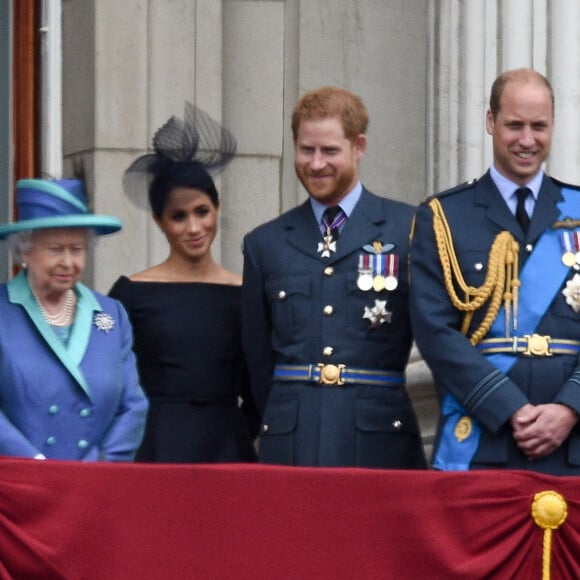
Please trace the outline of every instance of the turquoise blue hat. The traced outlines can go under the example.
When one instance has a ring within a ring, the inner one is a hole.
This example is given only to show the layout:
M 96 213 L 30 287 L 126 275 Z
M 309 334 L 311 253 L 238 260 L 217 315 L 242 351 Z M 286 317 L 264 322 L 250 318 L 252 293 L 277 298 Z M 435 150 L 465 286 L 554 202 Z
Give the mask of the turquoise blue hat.
M 89 213 L 82 181 L 78 179 L 52 180 L 35 179 L 24 179 L 17 182 L 16 190 L 18 214 L 19 218 L 17 222 L 8 223 L 0 225 L 0 240 L 13 233 L 32 230 L 55 228 L 91 228 L 99 235 L 111 234 L 121 229 L 123 224 L 117 217 L 104 215 L 97 215 Z

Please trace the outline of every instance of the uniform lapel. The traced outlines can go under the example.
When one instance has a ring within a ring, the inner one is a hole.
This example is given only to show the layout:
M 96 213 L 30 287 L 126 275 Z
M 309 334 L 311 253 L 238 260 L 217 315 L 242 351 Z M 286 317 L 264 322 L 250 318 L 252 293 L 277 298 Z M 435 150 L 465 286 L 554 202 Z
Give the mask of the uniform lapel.
M 368 244 L 377 241 L 387 243 L 391 240 L 383 240 L 382 227 L 387 219 L 383 205 L 380 201 L 363 188 L 360 199 L 351 215 L 347 220 L 337 242 L 337 250 L 327 258 L 322 258 L 318 248 L 323 239 L 319 226 L 316 222 L 311 206 L 308 200 L 288 215 L 284 226 L 288 242 L 299 251 L 327 264 L 332 264 Z
M 488 171 L 479 181 L 476 185 L 475 198 L 476 205 L 486 207 L 486 217 L 495 224 L 502 230 L 509 231 L 517 235 L 518 238 L 523 239 L 523 232 L 517 222 L 494 183 Z
M 350 217 L 345 224 L 337 244 L 337 251 L 328 260 L 329 263 L 333 263 L 361 249 L 365 245 L 377 241 L 387 244 L 390 240 L 383 239 L 384 224 L 387 219 L 384 209 L 384 205 L 380 201 L 363 188 L 361 196 Z
M 558 219 L 559 211 L 556 204 L 563 199 L 558 187 L 548 176 L 544 175 L 543 181 L 531 220 L 527 238 L 524 238 L 523 232 L 518 225 L 516 220 L 498 191 L 488 171 L 481 179 L 477 185 L 475 201 L 477 205 L 487 207 L 486 217 L 503 229 L 515 234 L 520 241 L 528 240 L 532 242 L 538 239 L 540 235 Z
M 528 238 L 533 241 L 540 237 L 544 231 L 552 225 L 559 218 L 560 212 L 557 206 L 563 199 L 560 189 L 548 176 L 544 175 L 540 191 L 530 223 L 529 233 Z
M 317 251 L 319 242 L 322 242 L 322 235 L 313 213 L 309 200 L 306 200 L 303 204 L 298 207 L 294 211 L 284 215 L 285 219 L 284 227 L 288 243 L 302 253 L 315 258 L 320 258 L 320 254 Z

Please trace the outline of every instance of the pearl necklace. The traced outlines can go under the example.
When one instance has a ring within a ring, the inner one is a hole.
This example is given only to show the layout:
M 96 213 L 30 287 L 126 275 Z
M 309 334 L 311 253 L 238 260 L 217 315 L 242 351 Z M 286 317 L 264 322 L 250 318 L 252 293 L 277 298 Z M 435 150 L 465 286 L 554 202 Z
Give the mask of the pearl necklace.
M 66 293 L 65 299 L 62 305 L 56 314 L 49 314 L 45 309 L 41 301 L 33 289 L 32 292 L 38 304 L 45 321 L 50 325 L 57 326 L 67 326 L 70 322 L 73 307 L 74 297 L 74 292 L 70 288 Z

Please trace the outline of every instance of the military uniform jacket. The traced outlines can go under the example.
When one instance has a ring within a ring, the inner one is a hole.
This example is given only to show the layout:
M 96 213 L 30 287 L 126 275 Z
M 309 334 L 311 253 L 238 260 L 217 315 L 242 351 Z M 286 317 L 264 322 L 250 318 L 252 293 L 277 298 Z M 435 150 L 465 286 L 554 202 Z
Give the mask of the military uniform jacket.
M 76 285 L 77 301 L 75 319 L 67 346 L 60 341 L 44 319 L 27 284 L 24 272 L 0 288 L 0 455 L 34 457 L 40 453 L 48 458 L 92 461 L 99 460 L 119 461 L 131 460 L 142 439 L 148 404 L 138 380 L 135 358 L 132 351 L 132 332 L 126 313 L 119 302 L 90 290 L 81 284 Z
M 433 213 L 426 201 L 418 209 L 410 259 L 411 301 L 411 318 L 417 343 L 422 354 L 432 371 L 440 400 L 449 391 L 482 427 L 480 443 L 472 463 L 473 468 L 498 467 L 531 469 L 552 473 L 580 473 L 580 431 L 576 427 L 567 441 L 549 457 L 530 462 L 514 443 L 509 417 L 524 404 L 562 403 L 580 412 L 580 372 L 577 355 L 556 355 L 549 357 L 514 355 L 517 359 L 505 376 L 460 333 L 464 313 L 454 309 L 445 287 L 433 229 Z M 467 285 L 478 287 L 483 283 L 488 265 L 489 251 L 496 235 L 503 230 L 511 232 L 520 245 L 520 271 L 540 237 L 559 217 L 558 202 L 562 201 L 561 185 L 548 176 L 544 177 L 526 238 L 488 173 L 479 180 L 451 190 L 438 196 L 449 224 L 458 261 Z M 559 339 L 580 340 L 580 316 L 567 303 L 560 287 L 536 328 L 536 333 Z M 468 337 L 481 320 L 485 307 L 473 318 Z M 543 282 L 540 270 L 537 276 L 538 289 Z M 439 441 L 444 420 L 441 415 L 438 436 Z M 571 279 L 577 272 L 571 267 L 567 280 Z M 563 257 L 559 254 L 548 258 L 560 261 Z
M 244 240 L 244 281 L 242 289 L 242 333 L 255 399 L 263 414 L 259 451 L 260 461 L 296 465 L 407 467 L 424 467 L 424 459 L 416 419 L 404 386 L 335 385 L 327 386 L 315 383 L 276 381 L 272 377 L 275 365 L 339 364 L 368 369 L 405 371 L 412 339 L 408 314 L 407 255 L 413 209 L 406 204 L 381 198 L 363 189 L 360 199 L 340 235 L 336 252 L 324 259 L 318 249 L 322 236 L 309 201 L 251 232 Z M 357 286 L 359 256 L 364 253 L 363 247 L 376 241 L 395 245 L 391 251 L 399 256 L 398 288 L 391 292 L 361 291 Z M 385 301 L 391 319 L 373 330 L 363 315 L 366 307 L 374 307 L 376 299 Z

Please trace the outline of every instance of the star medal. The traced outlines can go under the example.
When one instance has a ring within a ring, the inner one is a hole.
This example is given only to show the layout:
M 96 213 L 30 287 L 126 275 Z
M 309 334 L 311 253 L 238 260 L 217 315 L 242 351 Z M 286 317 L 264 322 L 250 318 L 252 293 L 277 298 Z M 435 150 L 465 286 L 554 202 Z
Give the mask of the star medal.
M 374 256 L 367 254 L 360 254 L 358 264 L 358 273 L 357 286 L 362 291 L 369 291 L 373 286 L 373 272 Z
M 572 239 L 569 231 L 563 231 L 560 236 L 560 240 L 562 251 L 562 262 L 565 266 L 570 267 L 574 266 L 576 263 L 578 254 L 575 246 L 577 242 L 577 237 L 575 234 L 573 239 Z
M 385 287 L 388 291 L 392 291 L 396 289 L 398 285 L 398 276 L 399 256 L 396 254 L 388 254 L 386 257 L 386 267 L 387 275 L 385 279 Z
M 566 286 L 562 291 L 567 303 L 573 310 L 576 314 L 580 312 L 580 274 L 575 274 L 573 278 L 567 281 Z
M 375 299 L 375 303 L 373 307 L 365 307 L 363 317 L 361 318 L 369 320 L 371 329 L 379 328 L 382 324 L 386 322 L 390 323 L 392 318 L 392 312 L 386 310 L 386 300 L 381 300 Z
M 336 252 L 336 242 L 333 238 L 332 234 L 328 233 L 327 235 L 323 237 L 323 242 L 319 242 L 317 250 L 320 253 L 322 258 L 327 258 L 331 256 L 331 252 Z

